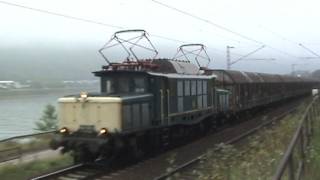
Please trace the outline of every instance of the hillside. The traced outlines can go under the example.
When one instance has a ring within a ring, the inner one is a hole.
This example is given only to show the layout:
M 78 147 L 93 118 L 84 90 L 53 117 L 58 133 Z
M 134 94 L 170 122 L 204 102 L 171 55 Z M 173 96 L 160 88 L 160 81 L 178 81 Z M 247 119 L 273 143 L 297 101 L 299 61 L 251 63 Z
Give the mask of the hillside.
M 28 47 L 30 48 L 14 47 L 7 48 L 0 47 L 0 60 L 1 64 L 0 69 L 0 80 L 15 80 L 19 81 L 30 80 L 42 81 L 53 80 L 72 80 L 91 79 L 93 78 L 92 71 L 99 70 L 101 66 L 105 63 L 98 53 L 96 49 L 91 47 L 82 47 L 75 49 L 64 47 Z

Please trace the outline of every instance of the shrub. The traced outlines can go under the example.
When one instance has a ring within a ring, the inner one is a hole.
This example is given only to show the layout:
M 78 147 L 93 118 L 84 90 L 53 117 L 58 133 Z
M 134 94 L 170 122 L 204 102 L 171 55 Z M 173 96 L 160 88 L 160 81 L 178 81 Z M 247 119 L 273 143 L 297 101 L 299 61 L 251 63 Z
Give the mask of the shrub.
M 36 126 L 35 130 L 44 131 L 56 130 L 57 128 L 57 116 L 56 111 L 54 106 L 50 104 L 46 105 L 45 109 L 44 109 L 42 117 L 36 123 L 35 122 Z

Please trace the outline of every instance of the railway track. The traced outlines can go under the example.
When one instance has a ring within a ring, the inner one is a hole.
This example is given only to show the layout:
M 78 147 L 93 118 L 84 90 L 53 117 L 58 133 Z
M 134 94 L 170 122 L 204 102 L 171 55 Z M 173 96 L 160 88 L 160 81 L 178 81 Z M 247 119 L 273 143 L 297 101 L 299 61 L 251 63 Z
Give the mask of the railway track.
M 273 122 L 282 118 L 295 110 L 298 104 L 301 103 L 301 100 L 297 100 L 288 104 L 283 105 L 270 112 L 261 113 L 256 117 L 236 125 L 232 127 L 226 128 L 218 132 L 181 147 L 176 148 L 152 158 L 146 159 L 138 163 L 121 168 L 111 169 L 113 168 L 107 168 L 101 165 L 93 164 L 79 164 L 34 178 L 32 180 L 49 179 L 74 180 L 93 179 L 99 180 L 110 179 L 118 180 L 128 179 L 132 180 L 151 179 L 160 180 L 168 178 L 174 174 L 191 168 L 201 161 L 205 156 L 207 150 L 215 148 L 217 151 L 216 145 L 220 143 L 229 144 L 234 144 L 251 135 L 260 129 L 271 124 Z M 175 160 L 175 168 L 168 171 L 167 167 L 172 167 L 172 163 L 168 160 L 174 156 Z
M 44 175 L 39 176 L 35 178 L 32 178 L 32 180 L 44 180 L 44 179 L 48 180 L 59 179 L 64 180 L 66 179 L 71 180 L 75 179 L 76 180 L 83 179 L 87 179 L 92 177 L 96 175 L 101 172 L 103 168 L 93 164 L 92 165 L 88 164 L 78 164 L 76 165 L 70 166 Z

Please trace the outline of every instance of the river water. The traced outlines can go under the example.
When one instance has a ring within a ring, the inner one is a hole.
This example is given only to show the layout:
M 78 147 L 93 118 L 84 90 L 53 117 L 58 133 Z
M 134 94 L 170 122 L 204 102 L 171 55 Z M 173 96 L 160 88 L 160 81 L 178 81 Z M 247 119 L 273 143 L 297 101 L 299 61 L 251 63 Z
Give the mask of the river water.
M 35 126 L 35 122 L 38 121 L 41 116 L 44 109 L 47 104 L 57 105 L 57 99 L 63 96 L 73 94 L 78 94 L 82 91 L 96 92 L 99 90 L 96 88 L 72 88 L 68 89 L 52 89 L 30 90 L 22 90 L 0 91 L 0 139 L 3 139 L 11 137 L 33 133 L 38 132 L 34 130 Z

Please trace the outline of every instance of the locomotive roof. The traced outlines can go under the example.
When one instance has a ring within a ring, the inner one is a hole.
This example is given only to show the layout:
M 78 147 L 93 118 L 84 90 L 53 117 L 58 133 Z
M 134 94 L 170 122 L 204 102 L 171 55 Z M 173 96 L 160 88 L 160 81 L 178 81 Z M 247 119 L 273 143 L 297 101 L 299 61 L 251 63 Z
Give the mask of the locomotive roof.
M 207 79 L 216 78 L 217 76 L 213 74 L 212 75 L 200 74 L 193 74 L 195 75 L 190 74 L 186 74 L 168 73 L 159 73 L 155 72 L 139 71 L 128 71 L 123 70 L 119 71 L 102 71 L 94 72 L 95 75 L 98 76 L 110 75 L 111 74 L 121 73 L 126 74 L 124 73 L 133 74 L 142 74 L 154 76 L 158 76 L 170 78 L 176 78 L 193 79 Z
M 147 59 L 148 60 L 141 60 L 138 62 L 130 62 L 126 61 L 121 63 L 116 63 L 110 64 L 107 66 L 103 66 L 103 70 L 101 71 L 93 72 L 96 74 L 101 74 L 102 72 L 111 71 L 133 71 L 140 72 L 138 71 L 147 72 L 167 73 L 178 74 L 191 75 L 195 75 L 199 74 L 200 68 L 194 64 L 188 61 L 171 60 L 167 59 L 155 59 L 151 60 Z
M 202 70 L 197 66 L 187 61 L 183 61 L 163 59 L 157 59 L 153 60 L 142 60 L 138 63 L 139 62 L 127 62 L 112 64 L 108 66 L 104 66 L 103 69 L 104 70 L 93 72 L 96 76 L 102 76 L 109 75 L 115 73 L 129 73 L 133 74 L 134 73 L 139 74 L 143 73 L 148 74 L 154 76 L 160 76 L 170 78 L 178 78 L 201 79 L 205 79 L 216 78 L 216 75 L 210 74 L 204 74 Z
M 199 73 L 199 66 L 198 68 L 195 64 L 185 61 L 174 60 L 164 59 L 156 59 L 152 61 L 152 63 L 158 65 L 158 67 L 155 71 L 157 72 L 166 73 L 187 74 L 190 74 L 194 75 Z

